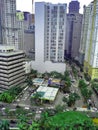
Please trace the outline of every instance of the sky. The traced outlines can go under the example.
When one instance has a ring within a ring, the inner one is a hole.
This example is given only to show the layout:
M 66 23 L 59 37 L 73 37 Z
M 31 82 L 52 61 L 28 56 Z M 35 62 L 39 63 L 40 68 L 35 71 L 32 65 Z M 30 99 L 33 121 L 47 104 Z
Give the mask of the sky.
M 32 12 L 32 0 L 16 0 L 16 4 L 17 10 L 26 11 L 33 13 Z M 67 8 L 68 6 L 68 5 L 71 0 L 34 0 L 34 2 L 42 2 L 42 1 L 54 3 L 67 3 Z M 91 2 L 93 1 L 91 0 L 78 0 L 80 3 L 80 13 L 83 13 L 83 5 L 87 5 Z

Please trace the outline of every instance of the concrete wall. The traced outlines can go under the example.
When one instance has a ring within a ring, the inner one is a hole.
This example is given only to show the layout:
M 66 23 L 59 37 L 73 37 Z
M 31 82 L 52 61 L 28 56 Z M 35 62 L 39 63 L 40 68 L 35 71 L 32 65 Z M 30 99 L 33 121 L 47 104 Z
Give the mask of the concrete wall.
M 31 68 L 39 71 L 37 72 L 43 73 L 47 71 L 47 72 L 56 71 L 63 74 L 66 69 L 66 64 L 64 63 L 52 63 L 51 61 L 47 61 L 42 63 L 41 61 L 41 63 L 32 61 L 31 66 L 33 67 Z
M 29 55 L 29 51 L 35 50 L 35 33 L 25 32 L 24 33 L 24 53 L 25 51 L 26 55 Z

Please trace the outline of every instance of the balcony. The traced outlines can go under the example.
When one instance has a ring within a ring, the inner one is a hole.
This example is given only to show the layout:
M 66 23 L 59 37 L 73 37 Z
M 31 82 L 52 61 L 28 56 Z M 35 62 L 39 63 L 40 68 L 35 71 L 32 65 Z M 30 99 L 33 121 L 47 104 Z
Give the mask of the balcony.
M 0 64 L 5 65 L 18 64 L 19 62 L 23 62 L 25 60 L 23 59 L 18 59 L 14 61 L 6 61 L 8 62 L 4 61 L 0 61 Z
M 17 71 L 23 70 L 24 68 L 25 67 L 21 66 L 10 70 L 6 70 L 0 69 L 0 73 L 4 73 L 8 74 L 13 73 Z
M 23 70 L 19 70 L 13 73 L 8 74 L 2 73 L 0 73 L 0 77 L 10 78 L 11 77 L 15 75 L 17 75 L 21 73 L 25 73 L 26 72 L 22 69 Z
M 0 81 L 2 81 L 2 80 L 6 82 L 10 82 L 16 79 L 20 79 L 21 76 L 24 76 L 24 72 L 21 73 L 17 75 L 13 75 L 13 77 L 5 78 L 7 77 L 0 77 Z
M 0 80 L 0 84 L 2 84 L 6 86 L 6 85 L 9 86 L 17 82 L 22 81 L 20 82 L 24 81 L 24 76 L 20 77 L 19 78 L 14 80 L 10 82 Z
M 9 69 L 7 70 L 17 67 L 25 65 L 21 62 L 22 63 L 15 64 L 8 66 L 0 65 L 0 70 L 1 68 L 4 69 Z

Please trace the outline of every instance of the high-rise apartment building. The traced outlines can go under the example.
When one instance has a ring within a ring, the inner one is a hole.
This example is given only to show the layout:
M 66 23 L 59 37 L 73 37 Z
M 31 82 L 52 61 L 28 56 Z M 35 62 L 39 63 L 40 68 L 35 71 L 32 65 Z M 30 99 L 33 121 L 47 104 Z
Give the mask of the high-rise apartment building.
M 79 63 L 82 64 L 83 64 L 84 60 L 85 52 L 87 37 L 88 27 L 90 18 L 90 14 L 92 6 L 92 3 L 87 6 L 84 6 L 83 17 L 82 23 L 81 36 L 80 42 L 79 55 Z
M 78 60 L 79 54 L 80 41 L 81 35 L 82 19 L 83 15 L 79 13 L 79 8 L 79 2 L 77 1 L 72 1 L 71 3 L 70 1 L 69 8 L 70 10 L 68 14 L 67 15 L 67 20 L 66 33 L 65 52 L 65 57 L 69 58 L 73 58 Z M 74 9 L 73 7 L 73 6 L 77 6 L 78 6 L 74 11 L 73 9 Z M 78 3 L 78 4 L 75 5 L 75 3 Z
M 25 81 L 25 77 L 24 62 L 24 55 L 23 51 L 16 51 L 14 46 L 0 46 L 0 91 L 8 89 L 13 86 L 18 85 L 19 85 Z
M 2 40 L 1 39 L 2 43 L 2 44 L 13 45 L 17 46 L 15 47 L 18 48 L 18 31 L 16 17 L 16 0 L 0 0 L 0 12 L 1 24 Z
M 20 50 L 24 50 L 24 13 L 20 11 L 16 11 L 18 12 L 16 14 L 17 18 L 18 32 L 18 49 Z
M 64 73 L 65 65 L 65 64 L 61 62 L 64 62 L 64 55 L 65 41 L 66 29 L 65 31 L 66 25 L 66 6 L 68 5 L 64 4 L 54 4 L 42 2 L 39 2 L 35 3 L 35 59 L 36 65 L 31 64 L 33 68 L 35 66 L 37 70 L 38 70 L 41 72 L 57 70 L 58 71 L 63 71 Z M 53 63 L 54 62 L 56 63 Z
M 89 22 L 87 35 L 86 46 L 85 52 L 84 67 L 84 72 L 87 73 L 88 73 L 88 74 L 91 78 L 92 79 L 98 79 L 98 0 L 94 0 L 90 5 L 91 7 L 90 9 Z

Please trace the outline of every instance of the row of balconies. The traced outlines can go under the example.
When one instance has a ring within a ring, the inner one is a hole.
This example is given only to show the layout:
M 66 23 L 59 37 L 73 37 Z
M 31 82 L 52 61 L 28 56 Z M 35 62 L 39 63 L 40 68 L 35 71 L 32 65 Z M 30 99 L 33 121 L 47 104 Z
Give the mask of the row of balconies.
M 6 65 L 7 66 L 1 65 L 0 64 L 0 69 L 7 69 L 7 70 L 21 66 L 25 65 L 21 62 L 20 63 L 11 65 L 10 66 Z
M 17 75 L 13 75 L 13 77 L 5 78 L 7 77 L 0 77 L 0 81 L 2 81 L 2 80 L 6 82 L 11 82 L 11 81 L 19 78 L 24 75 L 24 72 L 21 73 Z
M 17 75 L 24 72 L 24 73 L 26 72 L 22 69 L 20 70 L 19 70 L 13 73 L 13 72 L 9 74 L 1 73 L 0 72 L 0 77 L 4 77 L 9 78 L 15 75 Z
M 5 65 L 18 64 L 19 62 L 23 62 L 24 61 L 23 57 L 22 59 L 18 59 L 14 61 L 6 61 L 8 62 L 4 61 L 0 61 L 0 64 Z
M 0 57 L 0 60 L 8 61 L 11 60 L 15 60 L 20 58 L 24 58 L 24 55 L 23 54 L 19 55 L 10 57 L 6 56 L 7 57 Z
M 14 86 L 16 86 L 22 83 L 25 81 L 25 79 L 23 79 L 19 81 L 12 84 L 12 85 L 4 85 L 4 84 L 0 83 L 0 87 L 3 87 L 0 89 L 1 91 L 4 91 L 4 89 L 8 89 Z M 3 88 L 3 89 L 2 89 Z
M 9 70 L 6 70 L 0 69 L 0 73 L 4 73 L 8 74 L 13 73 L 20 70 L 23 70 L 25 68 L 22 66 Z
M 22 77 L 19 77 L 16 79 L 9 82 L 8 81 L 4 81 L 0 80 L 0 84 L 6 85 L 9 86 L 15 84 L 17 82 L 22 81 L 23 82 L 25 78 L 23 77 L 25 76 L 20 76 Z

